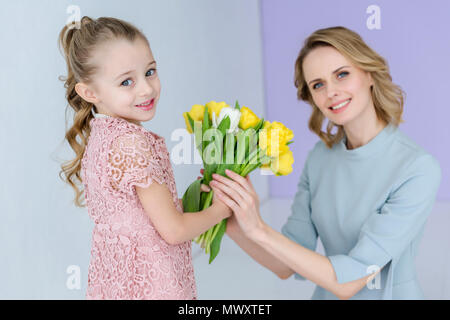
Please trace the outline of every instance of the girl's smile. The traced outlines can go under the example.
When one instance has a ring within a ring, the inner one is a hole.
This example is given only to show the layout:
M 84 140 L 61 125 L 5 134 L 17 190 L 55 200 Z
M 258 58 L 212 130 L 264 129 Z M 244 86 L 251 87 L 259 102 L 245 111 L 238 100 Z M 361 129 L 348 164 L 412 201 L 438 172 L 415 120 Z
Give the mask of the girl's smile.
M 154 98 L 149 100 L 148 100 L 141 104 L 135 106 L 142 110 L 146 111 L 151 110 L 154 106 Z

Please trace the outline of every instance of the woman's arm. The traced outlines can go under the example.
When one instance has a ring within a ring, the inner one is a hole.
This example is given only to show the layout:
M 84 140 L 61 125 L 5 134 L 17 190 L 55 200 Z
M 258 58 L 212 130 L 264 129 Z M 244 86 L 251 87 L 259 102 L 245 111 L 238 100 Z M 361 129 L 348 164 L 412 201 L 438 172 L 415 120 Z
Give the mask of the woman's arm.
M 230 180 L 217 175 L 213 175 L 215 182 L 210 183 L 218 198 L 231 208 L 243 234 L 250 239 L 246 242 L 242 241 L 243 236 L 237 237 L 249 251 L 253 251 L 252 256 L 258 257 L 257 261 L 272 270 L 285 270 L 279 273 L 288 275 L 294 271 L 334 294 L 341 299 L 348 299 L 362 289 L 376 274 L 371 274 L 360 279 L 340 284 L 337 279 L 333 266 L 328 258 L 304 247 L 272 229 L 261 219 L 257 205 L 258 201 L 253 187 L 248 180 L 232 172 L 227 170 Z M 260 255 L 263 251 L 256 248 L 262 248 L 268 253 L 264 256 Z M 270 256 L 274 257 L 277 262 L 268 262 Z M 291 270 L 286 272 L 286 267 Z
M 145 211 L 157 230 L 165 241 L 171 244 L 178 244 L 195 238 L 224 219 L 231 215 L 231 210 L 224 204 L 216 200 L 214 195 L 213 199 L 213 204 L 208 208 L 202 211 L 197 212 L 181 213 L 177 210 L 173 202 L 171 193 L 165 184 L 154 183 L 147 188 L 135 187 L 139 198 Z
M 257 262 L 277 275 L 280 279 L 287 279 L 295 272 L 289 268 L 286 264 L 282 263 L 278 258 L 271 254 L 256 242 L 247 237 L 238 224 L 234 216 L 230 216 L 232 217 L 228 218 L 226 232 L 231 239 L 242 249 L 251 257 Z
M 340 299 L 349 299 L 362 289 L 366 284 L 372 280 L 381 269 L 377 273 L 369 275 L 363 278 L 342 284 L 338 283 L 337 278 L 332 265 L 328 258 L 314 251 L 308 249 L 291 240 L 265 224 L 259 233 L 254 233 L 254 240 L 257 245 L 266 249 L 269 253 L 304 277 L 308 279 L 326 290 L 330 291 Z

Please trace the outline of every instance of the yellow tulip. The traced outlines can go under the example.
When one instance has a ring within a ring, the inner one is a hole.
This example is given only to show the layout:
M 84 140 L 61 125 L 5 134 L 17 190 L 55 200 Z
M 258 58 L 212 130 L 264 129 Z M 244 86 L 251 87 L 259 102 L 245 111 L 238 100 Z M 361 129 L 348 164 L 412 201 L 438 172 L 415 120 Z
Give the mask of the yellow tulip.
M 223 102 L 210 101 L 204 106 L 208 107 L 208 109 L 209 119 L 212 120 L 212 113 L 213 111 L 216 115 L 216 120 L 219 116 L 220 112 L 222 108 L 226 107 L 230 107 L 229 105 L 222 101 Z
M 286 175 L 290 174 L 293 170 L 292 164 L 294 163 L 293 152 L 289 149 L 285 152 L 280 154 L 278 157 L 274 158 L 270 165 L 270 168 L 277 176 L 282 175 Z
M 203 121 L 205 106 L 197 104 L 195 104 L 195 106 L 194 104 L 189 112 L 184 112 L 183 114 L 184 120 L 185 118 L 186 127 L 189 133 L 193 133 L 193 128 L 191 128 L 187 115 L 188 113 L 194 121 Z
M 289 141 L 293 139 L 294 135 L 292 131 L 288 128 L 284 126 L 285 125 L 279 122 L 275 121 L 273 123 L 272 121 L 271 128 L 274 130 L 280 130 L 280 139 L 283 143 L 287 143 Z
M 259 133 L 259 144 L 261 149 L 265 150 L 266 154 L 271 157 L 275 157 L 282 153 L 286 152 L 290 148 L 285 144 L 290 141 L 294 136 L 292 131 L 279 122 L 273 122 L 265 121 L 262 129 Z
M 260 118 L 255 115 L 252 110 L 244 106 L 240 109 L 241 113 L 241 116 L 239 124 L 239 127 L 244 130 L 245 130 L 256 125 L 257 125 L 260 120 Z

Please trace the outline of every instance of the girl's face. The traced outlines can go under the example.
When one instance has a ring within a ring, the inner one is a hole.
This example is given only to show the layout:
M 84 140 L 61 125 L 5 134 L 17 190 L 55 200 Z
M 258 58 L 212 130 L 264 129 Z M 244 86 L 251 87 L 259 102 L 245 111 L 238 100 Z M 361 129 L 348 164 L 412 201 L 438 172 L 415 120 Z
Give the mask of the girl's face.
M 92 81 L 92 90 L 95 97 L 94 103 L 98 112 L 115 117 L 119 117 L 139 125 L 141 121 L 149 121 L 154 117 L 157 103 L 159 101 L 161 86 L 156 67 L 156 63 L 150 48 L 145 41 L 139 38 L 133 42 L 126 40 L 111 41 L 97 49 L 93 57 L 93 63 L 99 68 Z M 147 104 L 150 103 L 147 107 L 140 107 L 137 105 Z
M 327 119 L 338 125 L 346 126 L 354 124 L 359 126 L 370 121 L 376 121 L 376 116 L 371 94 L 370 87 L 373 83 L 370 73 L 364 71 L 353 65 L 340 53 L 335 48 L 327 46 L 317 48 L 310 52 L 305 58 L 303 64 L 303 68 L 305 79 L 314 102 Z M 348 103 L 339 109 L 333 110 L 329 107 L 348 101 Z

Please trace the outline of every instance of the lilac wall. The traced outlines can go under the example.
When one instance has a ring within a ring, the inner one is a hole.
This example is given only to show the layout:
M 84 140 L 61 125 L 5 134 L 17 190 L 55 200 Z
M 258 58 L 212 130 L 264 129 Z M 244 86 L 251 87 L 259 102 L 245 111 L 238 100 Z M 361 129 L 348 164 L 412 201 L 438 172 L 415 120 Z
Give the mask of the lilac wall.
M 294 170 L 291 175 L 283 177 L 270 177 L 270 195 L 276 197 L 293 197 L 307 153 L 319 138 L 308 130 L 307 123 L 311 110 L 310 106 L 296 99 L 296 89 L 293 84 L 294 62 L 305 38 L 317 29 L 341 25 L 353 30 L 362 36 L 365 42 L 388 61 L 393 81 L 402 87 L 406 94 L 404 117 L 405 122 L 399 128 L 426 150 L 437 158 L 442 168 L 442 180 L 437 200 L 450 201 L 450 95 L 450 7 L 450 1 L 422 1 L 400 0 L 395 1 L 355 0 L 340 1 L 330 0 L 314 1 L 292 0 L 262 0 L 261 4 L 262 16 L 266 106 L 267 119 L 281 121 L 294 131 L 294 142 L 291 146 L 295 157 Z M 371 5 L 379 5 L 381 12 L 381 29 L 369 30 L 366 26 L 366 20 L 372 14 L 367 14 L 366 9 Z

